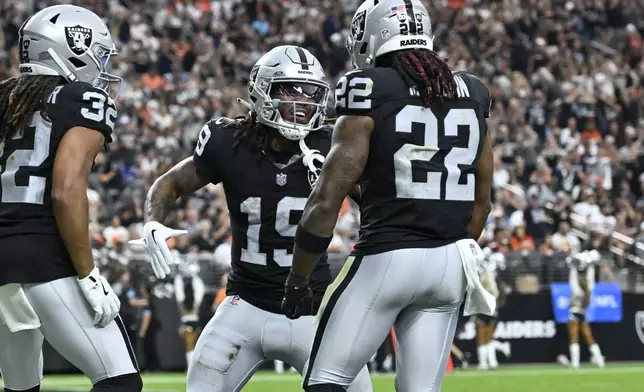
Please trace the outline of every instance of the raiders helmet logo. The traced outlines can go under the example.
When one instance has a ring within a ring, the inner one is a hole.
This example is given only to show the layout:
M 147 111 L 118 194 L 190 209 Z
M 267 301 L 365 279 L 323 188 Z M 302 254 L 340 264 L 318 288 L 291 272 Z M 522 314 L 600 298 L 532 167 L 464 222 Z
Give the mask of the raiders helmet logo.
M 68 45 L 71 51 L 75 54 L 80 56 L 86 52 L 90 48 L 92 41 L 92 30 L 88 28 L 79 25 L 72 27 L 65 27 L 65 34 Z
M 357 15 L 353 20 L 351 26 L 351 33 L 355 41 L 362 41 L 364 37 L 366 20 L 366 11 L 363 11 Z
M 635 329 L 638 336 L 641 342 L 644 344 L 644 311 L 637 311 L 634 316 L 635 322 Z

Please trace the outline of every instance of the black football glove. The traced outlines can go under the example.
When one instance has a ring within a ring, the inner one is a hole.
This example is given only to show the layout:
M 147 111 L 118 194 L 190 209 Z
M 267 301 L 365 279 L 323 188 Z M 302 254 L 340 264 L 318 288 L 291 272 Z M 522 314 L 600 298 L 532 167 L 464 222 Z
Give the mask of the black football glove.
M 285 284 L 285 294 L 281 304 L 281 311 L 290 319 L 297 319 L 303 315 L 308 315 L 311 313 L 313 293 L 309 285 L 309 278 L 297 275 L 296 275 L 291 272 L 288 277 Z

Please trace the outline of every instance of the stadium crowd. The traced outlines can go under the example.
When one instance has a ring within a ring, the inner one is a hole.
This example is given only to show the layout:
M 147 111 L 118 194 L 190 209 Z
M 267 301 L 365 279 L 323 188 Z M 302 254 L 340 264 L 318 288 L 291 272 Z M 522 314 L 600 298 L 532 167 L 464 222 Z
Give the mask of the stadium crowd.
M 424 1 L 431 15 L 435 49 L 448 60 L 452 69 L 473 72 L 491 88 L 493 101 L 489 129 L 495 147 L 494 206 L 481 244 L 519 255 L 552 255 L 590 247 L 606 251 L 600 270 L 600 280 L 639 276 L 644 252 L 635 245 L 644 240 L 644 33 L 644 5 L 638 0 L 443 0 Z M 113 282 L 120 282 L 132 308 L 146 309 L 147 252 L 126 244 L 141 235 L 144 195 L 153 181 L 178 161 L 191 155 L 198 132 L 208 119 L 220 116 L 234 117 L 245 113 L 236 98 L 245 98 L 248 73 L 260 55 L 276 45 L 295 44 L 307 47 L 322 61 L 332 85 L 351 65 L 343 43 L 359 0 L 211 0 L 84 0 L 68 2 L 88 7 L 106 18 L 121 54 L 112 61 L 113 72 L 124 78 L 117 104 L 119 112 L 116 135 L 109 152 L 98 156 L 88 191 L 91 207 L 91 235 L 98 261 L 105 266 Z M 203 318 L 209 315 L 230 266 L 230 225 L 221 187 L 210 185 L 191 197 L 181 199 L 166 225 L 189 230 L 189 235 L 174 239 L 172 246 L 178 257 L 188 261 L 178 268 L 186 276 L 197 272 L 205 286 Z M 25 0 L 18 2 L 0 2 L 0 80 L 16 75 L 18 62 L 17 33 L 22 22 L 36 9 L 66 1 Z M 346 201 L 330 250 L 332 260 L 339 265 L 357 237 L 358 211 L 354 203 Z M 535 290 L 548 279 L 537 280 Z M 332 101 L 328 113 L 333 118 Z

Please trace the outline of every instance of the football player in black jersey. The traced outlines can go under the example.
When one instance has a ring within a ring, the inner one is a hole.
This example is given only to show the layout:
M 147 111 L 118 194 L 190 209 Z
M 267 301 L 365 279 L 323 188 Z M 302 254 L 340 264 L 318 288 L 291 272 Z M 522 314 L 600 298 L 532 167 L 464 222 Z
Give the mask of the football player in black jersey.
M 117 112 L 110 93 L 121 80 L 106 71 L 108 61 L 116 52 L 109 30 L 97 15 L 81 7 L 61 5 L 46 8 L 30 17 L 19 30 L 20 76 L 0 82 L 0 271 L 0 369 L 6 391 L 38 391 L 42 375 L 42 348 L 43 338 L 64 357 L 86 374 L 93 383 L 92 391 L 141 391 L 142 385 L 135 359 L 123 324 L 118 315 L 120 301 L 94 265 L 88 232 L 87 181 L 96 155 L 110 143 Z
M 340 79 L 335 90 L 336 108 L 339 116 L 334 129 L 331 148 L 296 231 L 294 257 L 285 292 L 282 309 L 288 317 L 299 317 L 298 309 L 310 294 L 310 273 L 331 240 L 336 215 L 346 194 L 358 182 L 360 186 L 361 224 L 358 243 L 342 270 L 326 294 L 318 315 L 319 321 L 303 383 L 306 391 L 343 391 L 381 343 L 393 325 L 397 344 L 397 383 L 401 391 L 439 391 L 449 355 L 462 299 L 467 289 L 472 288 L 464 312 L 493 314 L 495 298 L 482 288 L 475 269 L 484 255 L 475 240 L 480 236 L 489 212 L 493 162 L 492 150 L 486 127 L 491 101 L 489 90 L 478 78 L 466 72 L 452 73 L 446 63 L 434 52 L 428 13 L 419 0 L 366 0 L 358 9 L 353 19 L 347 44 L 356 69 Z
M 314 331 L 314 316 L 331 279 L 328 262 L 323 258 L 314 266 L 311 279 L 312 298 L 300 311 L 305 317 L 295 321 L 287 319 L 282 313 L 280 307 L 284 284 L 291 264 L 295 230 L 311 188 L 317 179 L 320 166 L 330 146 L 330 132 L 323 128 L 329 87 L 319 62 L 308 50 L 293 46 L 280 46 L 265 54 L 252 69 L 249 79 L 249 116 L 233 119 L 221 118 L 209 121 L 200 132 L 193 156 L 184 160 L 154 182 L 148 194 L 145 207 L 144 238 L 138 242 L 147 245 L 156 275 L 163 278 L 169 272 L 170 254 L 165 242 L 168 237 L 183 234 L 162 225 L 177 197 L 192 193 L 209 183 L 223 183 L 232 229 L 232 270 L 228 276 L 227 296 L 205 328 L 198 340 L 188 371 L 187 391 L 239 391 L 262 362 L 275 359 L 288 363 L 301 372 L 309 355 Z M 363 366 L 361 375 L 350 390 L 357 391 L 372 391 L 367 368 Z

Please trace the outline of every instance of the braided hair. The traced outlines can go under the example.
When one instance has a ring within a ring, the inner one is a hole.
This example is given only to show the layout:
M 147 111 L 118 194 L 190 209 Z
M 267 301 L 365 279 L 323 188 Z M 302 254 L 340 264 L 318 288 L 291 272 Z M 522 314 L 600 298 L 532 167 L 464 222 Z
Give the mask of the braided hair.
M 436 52 L 431 50 L 419 49 L 408 50 L 392 52 L 377 58 L 375 66 L 393 67 L 409 85 L 417 87 L 423 99 L 425 107 L 433 107 L 441 105 L 445 99 L 450 99 L 456 96 L 457 87 L 453 74 L 445 60 L 441 59 Z
M 33 113 L 40 110 L 45 110 L 45 105 L 48 98 L 56 86 L 60 84 L 62 80 L 59 76 L 41 75 L 26 75 L 16 78 L 11 78 L 0 82 L 0 143 L 8 137 L 11 130 L 23 127 L 30 119 Z
M 256 121 L 256 115 L 253 111 L 250 115 L 235 118 L 233 125 L 235 132 L 233 136 L 236 139 L 233 145 L 235 149 L 243 143 L 247 143 L 257 154 L 257 158 L 261 159 L 263 149 L 264 150 L 268 150 L 270 141 L 270 129 Z

